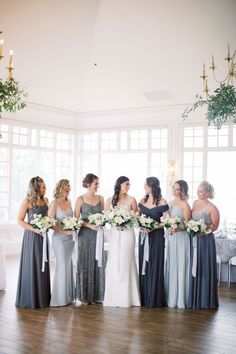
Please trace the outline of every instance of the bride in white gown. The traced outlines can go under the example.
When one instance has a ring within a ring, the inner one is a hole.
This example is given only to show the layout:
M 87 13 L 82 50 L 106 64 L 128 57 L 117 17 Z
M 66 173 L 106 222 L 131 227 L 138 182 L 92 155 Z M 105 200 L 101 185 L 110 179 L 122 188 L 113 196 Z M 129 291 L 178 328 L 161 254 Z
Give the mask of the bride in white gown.
M 138 276 L 137 267 L 135 259 L 135 234 L 133 228 L 127 229 L 121 231 L 114 227 L 112 227 L 110 231 L 109 240 L 108 259 L 106 267 L 105 290 L 104 306 L 123 307 L 140 306 L 140 298 Z M 129 180 L 126 176 L 122 176 L 117 179 L 114 189 L 114 193 L 113 197 L 108 199 L 106 204 L 106 208 L 118 206 L 119 207 L 132 210 L 137 212 L 137 204 L 135 199 L 127 194 L 130 186 Z
M 0 290 L 4 290 L 6 287 L 6 273 L 5 258 L 4 254 L 2 250 L 2 249 L 0 244 Z

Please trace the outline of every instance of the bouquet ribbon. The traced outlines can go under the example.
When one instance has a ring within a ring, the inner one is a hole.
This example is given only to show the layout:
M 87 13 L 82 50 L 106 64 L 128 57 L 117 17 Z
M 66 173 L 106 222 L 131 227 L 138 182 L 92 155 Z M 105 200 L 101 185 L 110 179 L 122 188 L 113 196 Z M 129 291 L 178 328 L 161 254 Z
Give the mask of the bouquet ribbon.
M 46 271 L 45 270 L 45 262 L 48 262 L 47 253 L 47 232 L 43 232 L 42 234 L 43 240 L 43 246 L 42 261 L 42 272 Z
M 192 276 L 195 277 L 196 277 L 197 263 L 197 236 L 194 236 L 193 239 L 193 256 L 192 271 Z
M 146 275 L 145 274 L 146 261 L 147 263 L 149 260 L 149 244 L 148 233 L 144 231 L 143 230 L 140 234 L 141 241 L 141 245 L 145 244 L 144 245 L 143 256 L 142 271 L 142 275 Z
M 77 230 L 73 230 L 73 238 L 72 238 L 75 243 L 74 246 L 74 255 L 75 265 L 77 268 L 78 256 L 78 232 Z
M 103 252 L 104 246 L 104 230 L 102 226 L 100 226 L 97 232 L 96 239 L 96 245 L 95 258 L 98 262 L 98 267 L 102 267 Z

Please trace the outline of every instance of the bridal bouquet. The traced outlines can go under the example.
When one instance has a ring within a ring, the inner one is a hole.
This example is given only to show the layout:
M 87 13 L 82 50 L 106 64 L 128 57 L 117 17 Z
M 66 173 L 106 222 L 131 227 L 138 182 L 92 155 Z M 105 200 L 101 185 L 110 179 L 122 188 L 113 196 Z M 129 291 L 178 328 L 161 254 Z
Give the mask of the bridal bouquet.
M 48 229 L 49 229 L 56 224 L 56 220 L 53 218 L 49 216 L 42 216 L 42 214 L 34 214 L 33 217 L 34 217 L 30 222 L 30 223 L 33 227 L 34 228 L 40 230 L 40 232 L 44 233 L 48 231 Z
M 69 230 L 73 231 L 78 230 L 80 229 L 84 221 L 82 219 L 72 216 L 67 216 L 60 222 L 59 226 L 64 230 Z
M 105 215 L 103 214 L 105 213 L 94 213 L 96 214 L 92 214 L 88 216 L 88 222 L 91 224 L 98 226 L 105 226 L 105 225 L 107 221 L 107 219 Z
M 159 226 L 159 223 L 155 220 L 151 218 L 146 216 L 145 214 L 141 214 L 140 216 L 137 216 L 137 223 L 138 227 L 145 229 L 151 230 L 151 231 L 155 229 Z
M 207 234 L 206 229 L 207 231 L 207 225 L 205 224 L 203 219 L 199 219 L 201 220 L 193 220 L 185 221 L 185 224 L 187 232 L 193 237 L 197 235 L 196 234 L 200 233 L 204 233 Z
M 175 216 L 176 217 L 166 216 L 168 217 L 162 216 L 160 219 L 161 222 L 164 227 L 168 229 L 169 228 L 173 228 L 175 229 L 180 227 L 181 225 L 181 221 L 179 217 Z
M 130 228 L 135 225 L 136 221 L 137 221 L 137 217 L 134 211 L 118 207 L 114 207 L 116 208 L 111 208 L 104 211 L 104 214 L 107 220 L 107 223 L 115 227 L 119 230 L 123 230 L 127 228 Z

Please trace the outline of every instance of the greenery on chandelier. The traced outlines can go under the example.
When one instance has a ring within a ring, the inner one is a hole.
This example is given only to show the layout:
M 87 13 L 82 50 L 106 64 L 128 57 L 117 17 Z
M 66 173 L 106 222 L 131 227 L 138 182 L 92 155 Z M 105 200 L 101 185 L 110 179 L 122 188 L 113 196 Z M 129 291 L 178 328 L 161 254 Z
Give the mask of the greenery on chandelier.
M 0 115 L 3 111 L 14 112 L 15 112 L 26 107 L 26 102 L 25 104 L 24 100 L 27 96 L 27 94 L 20 88 L 19 83 L 19 82 L 14 79 L 4 81 L 0 79 Z
M 196 99 L 192 106 L 186 108 L 182 115 L 183 120 L 188 119 L 189 114 L 199 108 L 205 105 L 207 106 L 206 117 L 208 121 L 208 125 L 213 125 L 219 129 L 224 125 L 230 122 L 236 123 L 236 88 L 232 85 L 221 84 L 214 92 L 212 96 L 208 95 L 208 99 L 203 99 L 202 96 L 196 96 Z

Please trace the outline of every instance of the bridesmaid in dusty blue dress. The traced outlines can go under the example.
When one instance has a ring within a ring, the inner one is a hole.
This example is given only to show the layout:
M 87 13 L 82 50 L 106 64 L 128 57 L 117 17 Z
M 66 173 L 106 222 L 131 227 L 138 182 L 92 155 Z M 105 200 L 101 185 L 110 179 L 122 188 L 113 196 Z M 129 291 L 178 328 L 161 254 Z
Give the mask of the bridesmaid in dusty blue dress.
M 50 306 L 64 306 L 69 304 L 73 301 L 74 297 L 73 274 L 72 260 L 73 248 L 74 250 L 73 232 L 69 230 L 63 230 L 59 225 L 63 218 L 69 216 L 73 216 L 73 212 L 70 201 L 68 197 L 71 187 L 68 179 L 62 179 L 57 184 L 54 193 L 54 199 L 51 203 L 49 208 L 48 215 L 51 216 L 57 220 L 57 224 L 53 228 L 54 232 L 52 238 L 52 245 L 56 260 L 56 265 Z
M 163 227 L 149 232 L 148 236 L 149 242 L 149 260 L 146 264 L 145 271 L 145 275 L 142 275 L 144 244 L 141 244 L 141 236 L 139 236 L 139 277 L 140 283 L 141 305 L 148 307 L 160 307 L 165 304 L 164 293 L 164 246 L 165 248 L 164 231 Z M 138 206 L 140 213 L 149 216 L 159 222 L 161 217 L 169 208 L 165 199 L 162 198 L 159 180 L 155 177 L 148 177 L 144 187 L 146 193 L 145 197 L 141 200 Z
M 167 231 L 166 262 L 165 276 L 166 296 L 167 305 L 172 308 L 174 307 L 183 308 L 187 307 L 189 295 L 189 281 L 190 259 L 190 242 L 189 235 L 183 226 L 182 228 L 172 229 Z M 174 198 L 169 204 L 169 214 L 172 218 L 176 216 L 180 218 L 181 222 L 191 219 L 191 210 L 187 201 L 188 197 L 188 184 L 183 180 L 179 180 L 174 183 L 172 191 Z
M 196 275 L 194 277 L 190 276 L 190 288 L 189 307 L 196 309 L 204 308 L 215 309 L 219 307 L 218 297 L 217 274 L 216 254 L 215 245 L 215 241 L 213 232 L 218 228 L 220 218 L 218 208 L 208 200 L 214 198 L 214 190 L 211 184 L 203 180 L 199 186 L 197 191 L 198 199 L 193 203 L 192 216 L 194 220 L 203 219 L 208 227 L 208 235 L 198 234 L 197 239 L 197 258 Z
M 46 215 L 48 210 L 48 202 L 44 195 L 45 195 L 46 187 L 43 179 L 37 176 L 31 179 L 29 185 L 27 196 L 23 201 L 19 210 L 18 223 L 25 229 L 24 234 L 21 255 L 19 274 L 16 301 L 16 307 L 25 308 L 43 308 L 49 306 L 51 293 L 50 292 L 50 276 L 49 263 L 45 261 L 45 269 L 42 273 L 43 238 L 39 230 L 34 229 L 30 223 L 30 221 L 34 218 L 34 214 L 39 214 Z M 48 255 L 48 241 L 46 238 L 47 246 L 47 257 Z M 27 222 L 24 220 L 27 214 Z
M 80 217 L 85 221 L 78 235 L 78 263 L 76 289 L 76 296 L 84 305 L 89 304 L 99 303 L 103 302 L 104 297 L 105 279 L 105 272 L 104 274 L 105 263 L 104 250 L 102 257 L 102 266 L 98 268 L 98 263 L 95 258 L 96 246 L 96 235 L 98 228 L 94 225 L 88 223 L 88 216 L 91 214 L 100 213 L 104 208 L 104 198 L 96 194 L 99 186 L 99 178 L 93 174 L 89 173 L 83 180 L 83 187 L 87 188 L 87 192 L 81 196 L 78 196 L 75 207 L 75 216 Z

